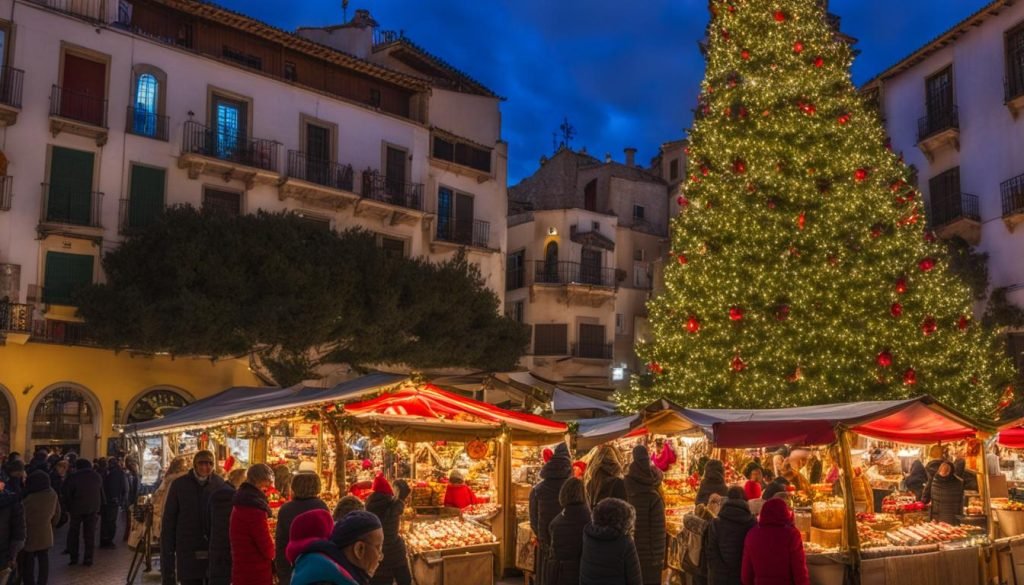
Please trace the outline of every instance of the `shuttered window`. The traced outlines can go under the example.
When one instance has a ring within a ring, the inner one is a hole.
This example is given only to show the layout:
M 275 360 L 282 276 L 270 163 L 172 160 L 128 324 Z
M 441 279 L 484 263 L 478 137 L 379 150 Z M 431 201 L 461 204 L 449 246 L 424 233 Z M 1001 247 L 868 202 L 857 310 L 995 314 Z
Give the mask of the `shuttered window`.
M 46 213 L 47 220 L 78 225 L 91 225 L 92 218 L 93 153 L 54 146 L 51 152 L 50 179 Z
M 92 284 L 94 256 L 88 255 L 70 254 L 57 252 L 48 252 L 46 256 L 44 291 L 44 303 L 63 305 L 71 305 L 73 294 L 82 287 Z
M 537 324 L 534 328 L 534 355 L 567 355 L 567 334 L 568 324 Z
M 131 169 L 128 217 L 128 226 L 134 228 L 145 227 L 154 223 L 164 208 L 165 170 L 141 165 L 132 165 Z
M 241 214 L 241 194 L 236 192 L 222 190 L 210 188 L 205 188 L 203 198 L 203 205 L 205 209 L 210 209 L 218 212 L 236 216 Z

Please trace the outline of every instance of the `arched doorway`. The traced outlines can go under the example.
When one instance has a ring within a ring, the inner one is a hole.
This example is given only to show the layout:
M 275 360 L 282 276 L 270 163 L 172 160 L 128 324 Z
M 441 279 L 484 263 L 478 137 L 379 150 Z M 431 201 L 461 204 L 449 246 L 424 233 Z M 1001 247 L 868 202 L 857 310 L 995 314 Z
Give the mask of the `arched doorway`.
M 553 241 L 547 244 L 544 253 L 543 276 L 543 282 L 548 283 L 559 283 L 558 250 L 558 243 Z
M 36 401 L 31 410 L 30 422 L 26 450 L 29 454 L 41 448 L 56 449 L 63 453 L 73 451 L 84 457 L 93 458 L 97 456 L 97 439 L 102 418 L 98 402 L 90 392 L 82 387 L 70 384 L 58 384 L 44 391 Z
M 124 417 L 124 424 L 135 424 L 163 417 L 172 412 L 191 403 L 191 398 L 183 392 L 165 387 L 146 390 L 136 397 L 129 405 Z
M 14 433 L 13 424 L 16 419 L 14 415 L 14 403 L 5 387 L 0 384 L 0 456 L 5 456 L 11 452 Z

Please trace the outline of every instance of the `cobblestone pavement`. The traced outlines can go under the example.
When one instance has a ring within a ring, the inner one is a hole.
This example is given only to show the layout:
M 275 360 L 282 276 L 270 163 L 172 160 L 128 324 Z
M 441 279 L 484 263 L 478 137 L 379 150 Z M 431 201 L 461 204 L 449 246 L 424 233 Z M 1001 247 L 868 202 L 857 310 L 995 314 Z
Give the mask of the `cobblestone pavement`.
M 127 585 L 127 576 L 134 553 L 119 539 L 114 550 L 96 549 L 93 567 L 85 567 L 80 564 L 75 566 L 68 566 L 69 556 L 60 554 L 66 541 L 67 525 L 56 532 L 54 548 L 50 551 L 50 584 L 55 585 Z M 134 585 L 152 585 L 160 583 L 158 564 L 154 561 L 154 569 L 152 573 L 140 573 L 140 577 L 135 580 Z M 503 579 L 496 585 L 523 585 L 523 577 Z M 119 523 L 117 535 L 123 535 L 123 523 Z

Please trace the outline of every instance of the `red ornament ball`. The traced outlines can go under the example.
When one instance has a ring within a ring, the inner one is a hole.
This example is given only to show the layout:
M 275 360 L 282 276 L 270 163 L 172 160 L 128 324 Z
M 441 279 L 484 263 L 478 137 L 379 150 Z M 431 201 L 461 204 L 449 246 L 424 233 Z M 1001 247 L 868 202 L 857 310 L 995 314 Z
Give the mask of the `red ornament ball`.
M 957 322 L 957 326 L 960 331 L 966 331 L 970 324 L 970 319 L 965 315 L 961 315 Z
M 777 307 L 776 312 L 776 319 L 779 321 L 785 321 L 788 317 L 790 313 L 790 309 L 789 305 L 784 304 Z
M 657 362 L 651 362 L 647 364 L 647 368 L 651 373 L 656 374 L 660 374 L 664 371 L 662 366 Z
M 816 112 L 816 106 L 812 103 L 799 102 L 798 106 L 803 113 L 807 115 L 814 115 Z
M 728 12 L 733 13 L 736 11 L 736 6 L 732 4 L 729 4 L 727 7 Z
M 934 268 L 935 264 L 935 260 L 931 257 L 922 259 L 919 263 L 920 270 L 924 272 L 928 272 Z
M 895 289 L 898 294 L 905 294 L 908 290 L 908 286 L 907 282 L 905 278 L 898 278 L 895 284 Z
M 729 316 L 732 321 L 738 321 L 742 320 L 744 315 L 744 310 L 740 307 L 734 306 L 729 308 Z
M 933 231 L 928 230 L 924 234 L 924 240 L 928 243 L 934 243 L 936 240 L 936 236 Z
M 806 222 L 806 216 L 804 212 L 801 212 L 798 216 L 797 220 L 797 224 L 798 230 L 803 230 L 805 226 Z
M 703 176 L 707 176 L 709 174 L 710 170 L 706 165 L 701 165 L 700 169 L 701 173 Z
M 733 164 L 733 169 L 736 174 L 745 174 L 747 170 L 746 162 L 742 159 L 736 159 Z
M 793 46 L 793 50 L 796 54 L 800 54 L 804 51 L 804 46 L 802 42 L 800 41 L 796 41 Z
M 685 254 L 679 254 L 677 258 L 679 264 L 681 265 L 685 265 L 688 263 L 688 259 Z
M 786 17 L 785 13 L 781 10 L 776 10 L 773 15 L 775 22 L 781 23 L 785 21 Z
M 935 318 L 931 316 L 927 316 L 921 324 L 921 331 L 925 336 L 929 336 L 937 331 L 937 324 Z
M 887 348 L 879 353 L 876 357 L 876 363 L 881 367 L 886 368 L 891 366 L 893 361 L 893 357 L 891 353 Z
M 858 168 L 854 173 L 854 179 L 858 182 L 862 182 L 867 179 L 868 175 L 868 171 L 863 168 Z
M 690 202 L 689 201 L 685 196 L 680 195 L 677 199 L 677 204 L 681 207 L 688 207 Z
M 819 56 L 817 56 L 814 61 L 814 66 L 817 68 L 822 68 L 824 65 L 824 61 L 823 57 Z
M 843 126 L 849 123 L 851 117 L 849 113 L 845 113 L 840 115 L 837 119 L 838 124 L 842 126 Z
M 691 315 L 688 319 L 686 325 L 686 329 L 688 333 L 693 334 L 697 334 L 701 328 L 701 324 L 695 315 Z
M 746 49 L 742 49 L 740 54 L 741 58 L 746 61 L 749 61 L 751 56 L 750 51 Z
M 903 373 L 903 384 L 908 386 L 915 385 L 917 381 L 915 369 L 909 368 Z
M 903 306 L 898 302 L 896 302 L 891 305 L 890 309 L 890 313 L 893 317 L 898 318 L 902 316 L 903 312 Z
M 734 372 L 741 372 L 746 369 L 746 364 L 738 354 L 733 359 L 731 363 L 731 367 Z

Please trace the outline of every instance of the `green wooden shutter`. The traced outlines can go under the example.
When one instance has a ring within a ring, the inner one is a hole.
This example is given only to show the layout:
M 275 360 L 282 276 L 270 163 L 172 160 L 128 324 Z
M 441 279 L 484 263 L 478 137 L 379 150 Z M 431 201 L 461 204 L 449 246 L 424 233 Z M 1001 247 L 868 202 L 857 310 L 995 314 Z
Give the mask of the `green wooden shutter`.
M 164 204 L 165 170 L 144 166 L 132 165 L 131 170 L 129 203 L 128 212 L 128 227 L 144 227 L 152 224 L 163 210 Z
M 82 225 L 91 225 L 92 218 L 93 153 L 53 146 L 50 164 L 50 178 L 47 208 L 47 220 Z
M 71 304 L 73 294 L 78 288 L 92 284 L 94 257 L 89 255 L 69 254 L 57 252 L 47 252 L 46 259 L 44 289 L 44 302 L 52 304 L 67 305 Z

